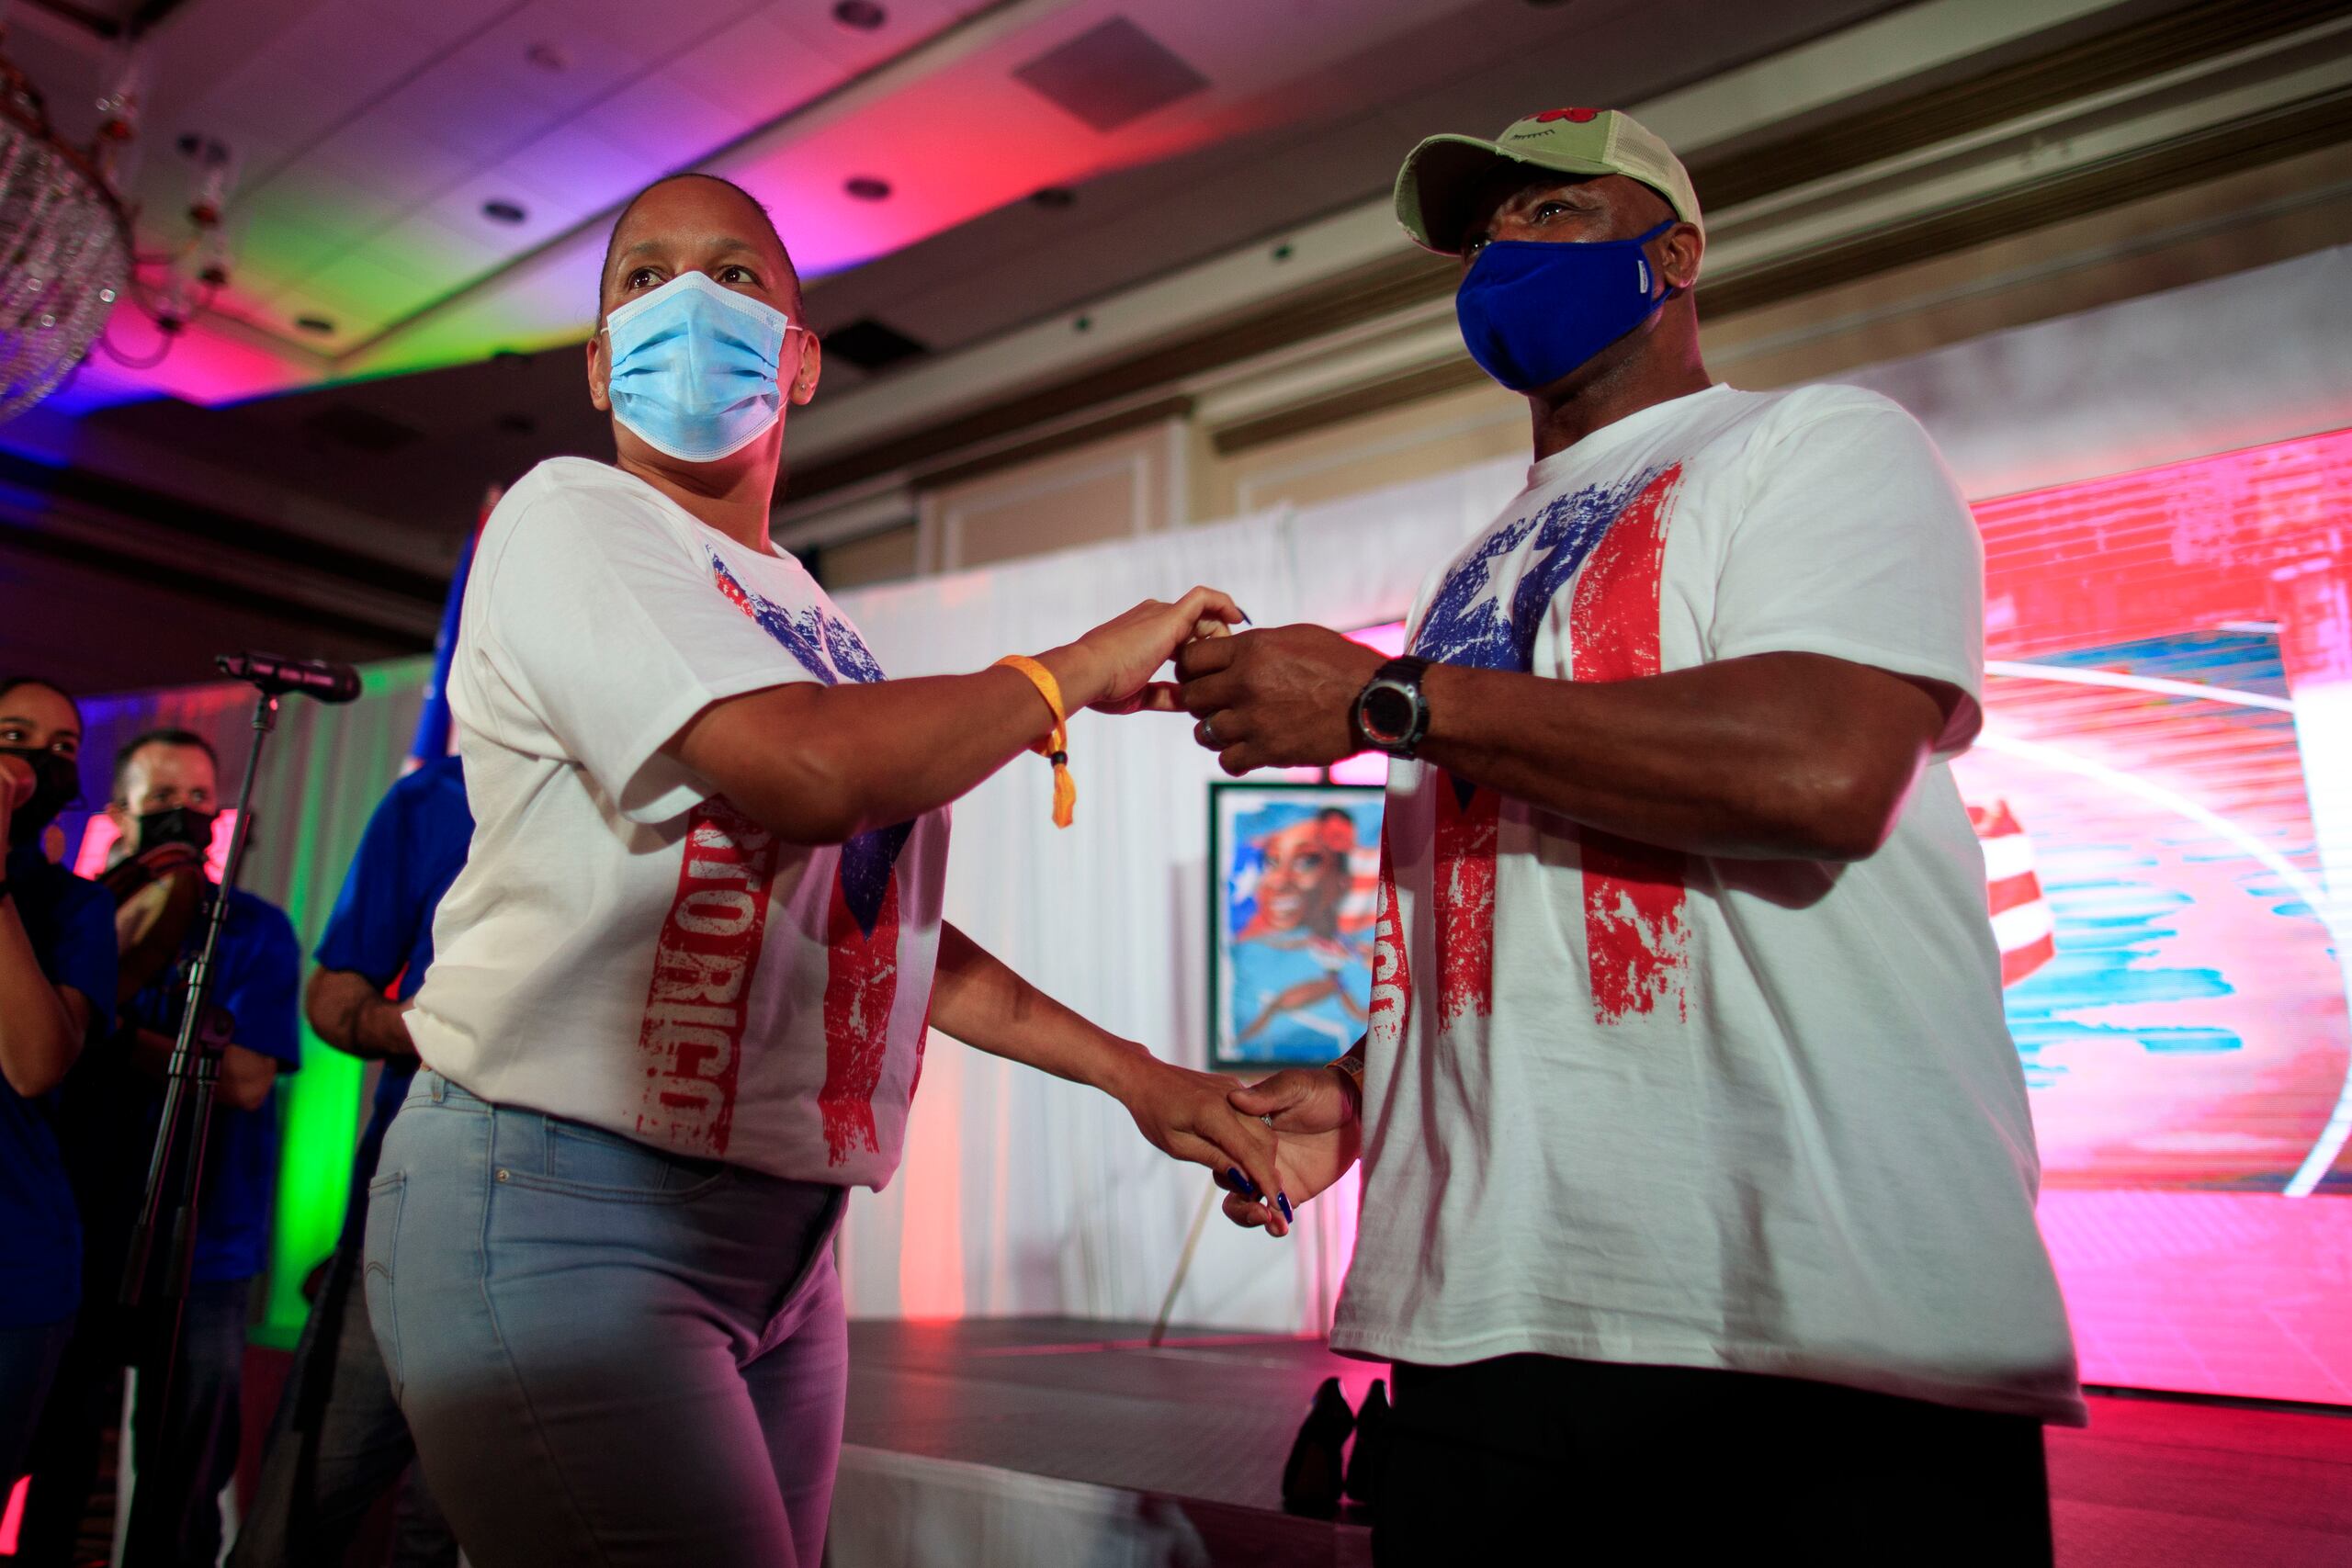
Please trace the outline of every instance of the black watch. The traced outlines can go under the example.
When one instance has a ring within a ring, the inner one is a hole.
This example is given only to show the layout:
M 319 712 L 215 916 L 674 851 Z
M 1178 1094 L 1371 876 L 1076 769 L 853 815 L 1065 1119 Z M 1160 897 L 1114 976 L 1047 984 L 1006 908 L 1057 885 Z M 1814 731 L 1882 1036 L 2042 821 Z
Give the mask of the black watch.
M 1410 761 L 1430 728 L 1430 712 L 1420 682 L 1430 662 L 1419 658 L 1399 657 L 1382 664 L 1357 697 L 1351 713 L 1356 735 L 1368 748 Z

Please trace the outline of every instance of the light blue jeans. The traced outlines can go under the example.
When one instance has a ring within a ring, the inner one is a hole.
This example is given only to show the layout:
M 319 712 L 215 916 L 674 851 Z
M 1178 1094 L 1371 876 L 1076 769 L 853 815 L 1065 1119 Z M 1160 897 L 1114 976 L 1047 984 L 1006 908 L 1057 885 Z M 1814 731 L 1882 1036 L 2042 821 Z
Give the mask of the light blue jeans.
M 726 1568 L 818 1568 L 842 1435 L 847 1360 L 845 1318 L 830 1246 L 845 1190 L 673 1156 L 578 1122 L 483 1101 L 430 1070 L 421 1070 L 387 1136 L 366 1220 L 366 1302 L 384 1360 L 431 1486 L 474 1568 L 562 1563 Z

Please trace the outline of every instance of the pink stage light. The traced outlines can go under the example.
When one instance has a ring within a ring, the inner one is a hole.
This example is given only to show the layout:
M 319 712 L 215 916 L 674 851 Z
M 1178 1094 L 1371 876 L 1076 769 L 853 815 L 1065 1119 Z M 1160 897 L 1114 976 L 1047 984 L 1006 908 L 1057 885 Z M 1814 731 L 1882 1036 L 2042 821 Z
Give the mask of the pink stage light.
M 93 880 L 104 874 L 110 863 L 110 855 L 120 836 L 111 818 L 102 813 L 94 813 L 87 821 L 72 869 L 77 874 Z M 215 818 L 206 860 L 208 871 L 216 883 L 224 875 L 228 851 L 234 833 L 237 813 L 234 808 L 222 808 Z

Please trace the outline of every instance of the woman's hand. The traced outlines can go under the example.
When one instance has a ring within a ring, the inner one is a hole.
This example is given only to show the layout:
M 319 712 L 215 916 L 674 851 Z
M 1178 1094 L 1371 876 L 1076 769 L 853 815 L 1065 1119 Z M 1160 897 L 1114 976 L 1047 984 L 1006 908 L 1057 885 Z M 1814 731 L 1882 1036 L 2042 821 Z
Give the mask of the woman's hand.
M 1181 648 L 1200 635 L 1204 623 L 1227 627 L 1247 619 L 1227 595 L 1207 587 L 1196 587 L 1173 604 L 1151 600 L 1099 626 L 1047 659 L 1073 706 L 1084 705 L 1114 715 L 1140 711 L 1175 712 L 1182 706 L 1174 682 L 1154 682 L 1152 679 Z
M 1276 1162 L 1283 1186 L 1294 1210 L 1337 1182 L 1358 1160 L 1360 1150 L 1360 1126 L 1351 1119 L 1342 1126 L 1317 1134 L 1283 1134 L 1279 1145 Z M 1236 1189 L 1228 1174 L 1219 1176 L 1218 1185 L 1227 1190 L 1223 1209 L 1229 1221 L 1247 1229 L 1268 1225 L 1270 1213 L 1261 1200 Z
M 1353 1081 L 1335 1067 L 1285 1069 L 1250 1087 L 1230 1090 L 1227 1101 L 1242 1114 L 1268 1119 L 1280 1136 L 1276 1162 L 1284 1191 L 1295 1208 L 1337 1181 L 1357 1160 L 1360 1148 L 1359 1101 Z M 1252 1228 L 1266 1224 L 1263 1206 L 1223 1174 L 1217 1183 L 1227 1190 L 1224 1212 L 1235 1224 Z
M 1144 1055 L 1131 1081 L 1120 1087 L 1117 1096 L 1148 1142 L 1171 1156 L 1207 1166 L 1228 1190 L 1227 1213 L 1239 1203 L 1258 1211 L 1254 1224 L 1266 1225 L 1274 1235 L 1287 1235 L 1290 1224 L 1268 1194 L 1290 1195 L 1279 1178 L 1276 1135 L 1261 1122 L 1238 1112 L 1228 1101 L 1232 1082 L 1222 1076 L 1183 1069 Z M 1246 1175 L 1258 1196 L 1246 1199 L 1234 1192 L 1225 1173 L 1238 1168 Z

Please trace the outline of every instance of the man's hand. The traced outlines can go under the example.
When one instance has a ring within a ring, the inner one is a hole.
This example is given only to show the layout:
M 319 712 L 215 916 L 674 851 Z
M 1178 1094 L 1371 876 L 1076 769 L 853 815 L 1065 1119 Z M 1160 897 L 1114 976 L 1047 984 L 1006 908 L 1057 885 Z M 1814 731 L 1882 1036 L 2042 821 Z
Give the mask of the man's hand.
M 1281 1136 L 1275 1157 L 1283 1189 L 1295 1208 L 1338 1181 L 1358 1159 L 1361 1139 L 1359 1099 L 1352 1081 L 1334 1067 L 1286 1069 L 1249 1088 L 1233 1089 L 1227 1098 L 1236 1110 L 1250 1116 L 1268 1118 Z M 1267 1224 L 1264 1207 L 1221 1175 L 1217 1183 L 1228 1192 L 1224 1206 L 1228 1220 L 1250 1229 Z
M 1211 626 L 1225 626 L 1243 621 L 1243 615 L 1226 593 L 1198 586 L 1173 604 L 1149 600 L 1084 635 L 1068 649 L 1047 656 L 1046 663 L 1058 671 L 1075 668 L 1078 689 L 1064 692 L 1072 706 L 1085 705 L 1112 714 L 1176 710 L 1174 685 L 1151 680 L 1177 650 Z
M 1352 726 L 1353 703 L 1385 660 L 1379 652 L 1320 626 L 1297 625 L 1191 642 L 1176 652 L 1183 708 L 1196 717 L 1195 739 L 1204 748 L 1217 752 L 1221 769 L 1236 776 L 1263 767 L 1327 765 L 1362 750 Z
M 1314 1134 L 1329 1132 L 1356 1122 L 1360 1109 L 1354 1083 L 1334 1066 L 1285 1069 L 1249 1088 L 1232 1089 L 1227 1099 L 1237 1111 L 1252 1117 L 1269 1118 L 1275 1131 L 1283 1134 Z
M 1281 1178 L 1275 1136 L 1263 1122 L 1236 1111 L 1228 1102 L 1232 1083 L 1223 1077 L 1184 1069 L 1146 1056 L 1131 1082 L 1121 1086 L 1118 1097 L 1146 1138 L 1167 1155 L 1209 1167 L 1228 1192 L 1227 1213 L 1241 1205 L 1257 1211 L 1255 1224 L 1266 1225 L 1274 1235 L 1287 1235 L 1290 1225 L 1270 1195 L 1293 1196 Z M 1237 1168 L 1246 1175 L 1258 1195 L 1246 1199 L 1234 1191 L 1226 1173 Z

